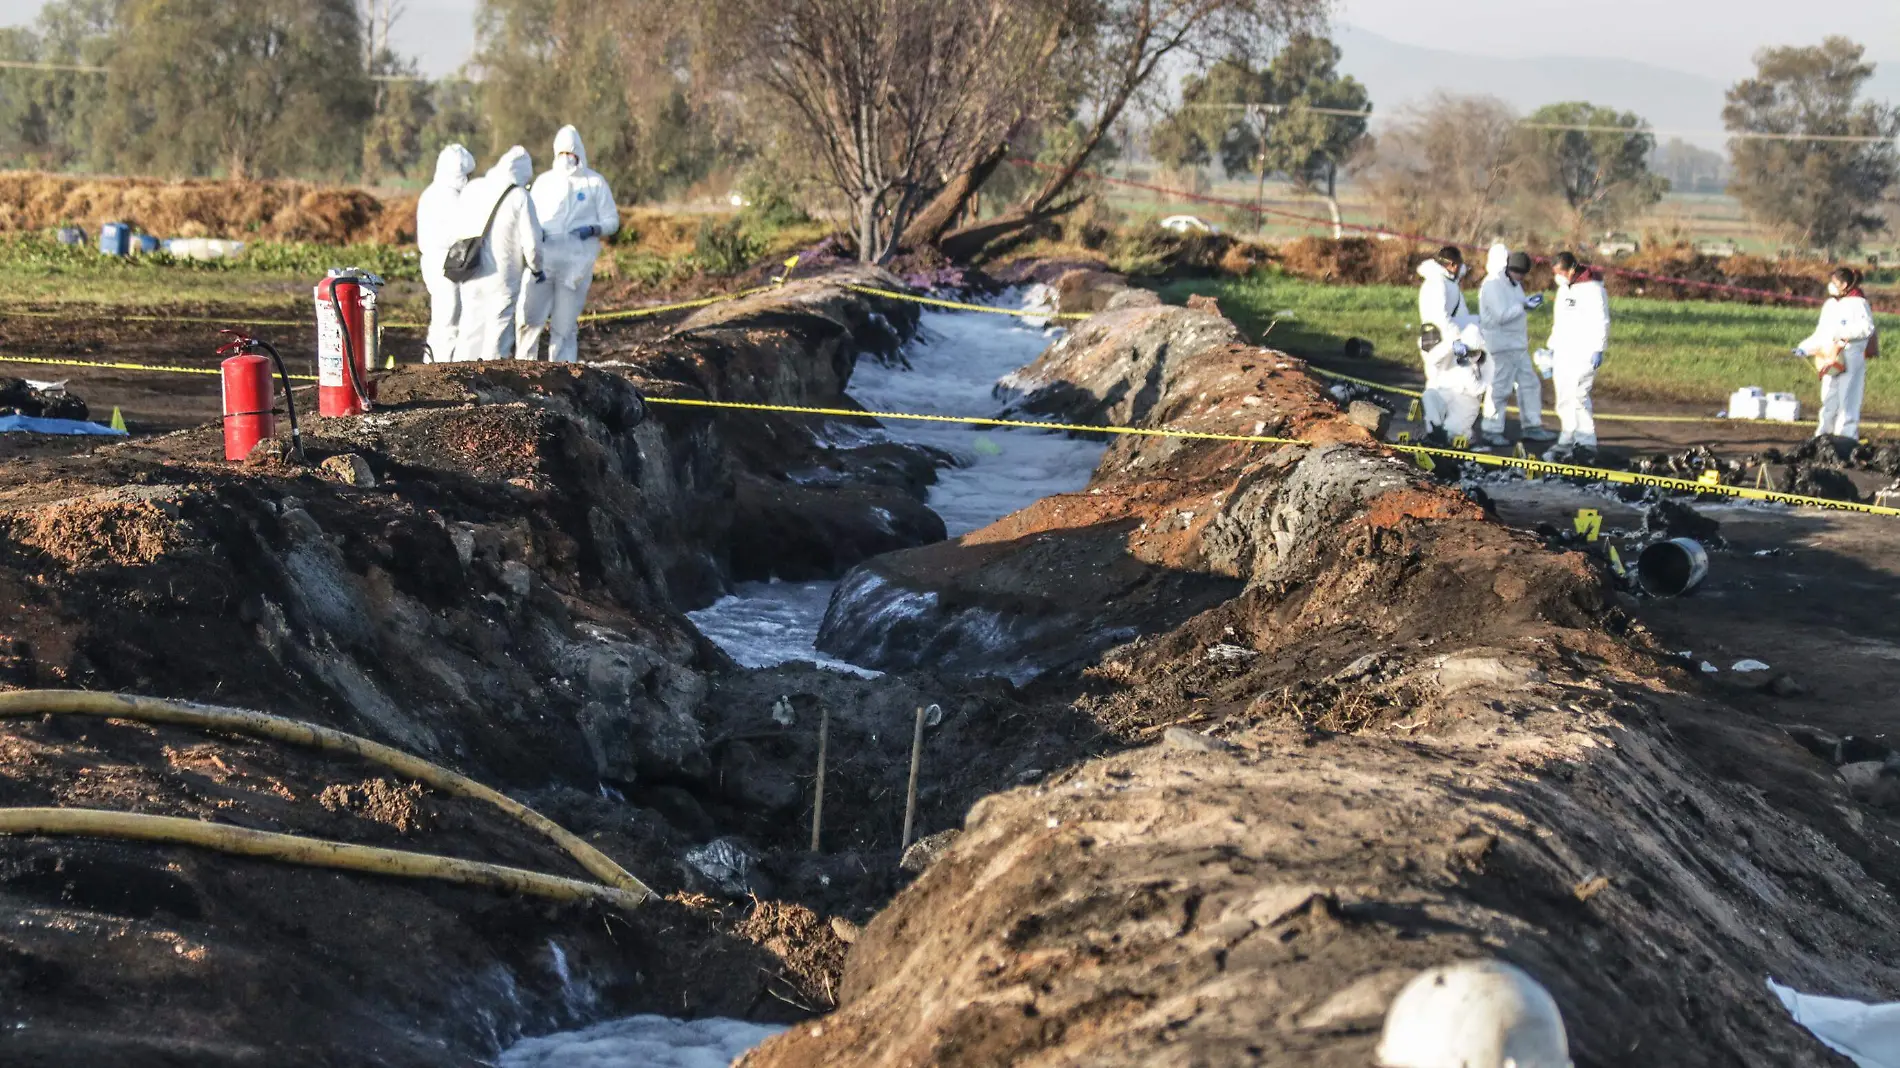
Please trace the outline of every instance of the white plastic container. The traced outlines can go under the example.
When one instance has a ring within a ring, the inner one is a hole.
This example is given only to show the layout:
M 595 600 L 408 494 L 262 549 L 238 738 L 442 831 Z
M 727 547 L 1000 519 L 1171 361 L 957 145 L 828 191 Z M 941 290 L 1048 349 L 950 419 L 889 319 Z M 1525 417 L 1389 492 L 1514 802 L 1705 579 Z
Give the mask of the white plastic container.
M 1732 419 L 1748 419 L 1759 420 L 1765 417 L 1767 396 L 1764 390 L 1756 386 L 1748 386 L 1737 390 L 1732 394 L 1728 403 L 1727 416 Z
M 1801 405 L 1797 396 L 1789 393 L 1772 393 L 1767 396 L 1765 406 L 1764 417 L 1770 421 L 1797 422 L 1801 417 Z
M 236 255 L 244 248 L 244 242 L 210 238 L 180 238 L 166 242 L 166 249 L 176 258 L 195 260 L 217 260 Z

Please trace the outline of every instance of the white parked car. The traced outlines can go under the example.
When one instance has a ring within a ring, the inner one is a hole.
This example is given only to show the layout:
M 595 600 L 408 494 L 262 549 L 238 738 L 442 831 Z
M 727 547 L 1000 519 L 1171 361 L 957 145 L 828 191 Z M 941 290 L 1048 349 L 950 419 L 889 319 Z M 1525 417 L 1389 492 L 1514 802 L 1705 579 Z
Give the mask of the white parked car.
M 1159 221 L 1158 225 L 1163 229 L 1177 234 L 1200 233 L 1215 234 L 1220 232 L 1220 228 L 1192 215 L 1181 214 L 1167 217 Z
M 1605 234 L 1596 248 L 1596 252 L 1603 257 L 1612 258 L 1634 254 L 1641 249 L 1637 240 L 1629 235 L 1620 233 Z

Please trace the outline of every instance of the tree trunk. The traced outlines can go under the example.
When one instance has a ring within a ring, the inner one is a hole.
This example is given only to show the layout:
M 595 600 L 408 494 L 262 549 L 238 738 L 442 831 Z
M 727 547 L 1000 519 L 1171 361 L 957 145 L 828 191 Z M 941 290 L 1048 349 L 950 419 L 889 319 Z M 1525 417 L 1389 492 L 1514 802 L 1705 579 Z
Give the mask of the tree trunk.
M 1003 215 L 949 231 L 940 240 L 939 247 L 946 257 L 957 262 L 969 262 L 991 244 L 1030 227 L 1055 219 L 1073 210 L 1083 202 L 1078 198 L 1039 212 L 1030 212 L 1019 208 Z
M 1254 208 L 1256 234 L 1264 234 L 1264 188 L 1266 177 L 1265 155 L 1259 159 L 1257 178 L 1256 197 Z
M 1335 240 L 1343 240 L 1345 235 L 1342 217 L 1336 192 L 1337 165 L 1329 163 L 1327 180 L 1326 197 L 1333 223 L 1333 235 Z
M 919 213 L 904 230 L 900 243 L 902 247 L 916 248 L 937 243 L 954 227 L 990 176 L 1007 157 L 1011 143 L 1003 141 L 989 149 L 970 166 L 955 176 Z
M 860 197 L 857 209 L 857 226 L 860 263 L 875 263 L 879 254 L 876 213 L 877 205 L 877 197 Z

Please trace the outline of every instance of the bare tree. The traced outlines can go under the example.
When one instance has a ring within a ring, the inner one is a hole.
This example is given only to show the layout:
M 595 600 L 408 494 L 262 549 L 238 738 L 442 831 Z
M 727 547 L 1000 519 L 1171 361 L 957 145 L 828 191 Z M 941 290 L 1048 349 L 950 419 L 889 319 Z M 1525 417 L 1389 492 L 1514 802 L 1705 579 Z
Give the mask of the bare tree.
M 359 16 L 363 29 L 364 65 L 372 74 L 382 73 L 378 68 L 385 55 L 393 54 L 392 35 L 394 27 L 406 12 L 407 6 L 406 0 L 357 0 Z
M 1076 178 L 1133 101 L 1153 87 L 1157 73 L 1184 60 L 1205 64 L 1224 56 L 1249 56 L 1293 30 L 1314 27 L 1330 5 L 1328 0 L 1091 0 L 1066 6 L 1068 50 L 1048 73 L 1076 77 L 1088 118 L 1082 137 L 1014 212 L 945 237 L 944 249 L 954 255 L 971 253 L 989 241 L 1072 208 L 1080 198 L 1070 195 Z
M 895 0 L 726 0 L 716 5 L 718 24 L 729 29 L 722 42 L 725 61 L 775 105 L 789 111 L 788 134 L 802 143 L 824 180 L 849 204 L 861 259 L 880 263 L 892 255 L 909 221 L 957 170 L 986 150 L 1009 124 L 1032 71 L 1026 60 L 1039 43 L 1035 20 L 1021 17 L 1034 6 L 1005 0 L 935 0 L 927 5 Z
M 1399 123 L 1379 137 L 1369 172 L 1371 189 L 1389 224 L 1434 239 L 1476 242 L 1495 236 L 1508 224 L 1513 203 L 1523 196 L 1536 164 L 1511 108 L 1493 97 L 1455 96 L 1439 92 L 1426 105 L 1401 112 Z

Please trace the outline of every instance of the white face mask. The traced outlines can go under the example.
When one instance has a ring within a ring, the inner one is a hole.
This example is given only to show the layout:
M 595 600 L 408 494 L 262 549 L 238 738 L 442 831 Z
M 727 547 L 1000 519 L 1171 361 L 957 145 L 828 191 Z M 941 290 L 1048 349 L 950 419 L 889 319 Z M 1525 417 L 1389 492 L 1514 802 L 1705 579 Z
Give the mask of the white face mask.
M 556 158 L 557 167 L 566 172 L 573 172 L 579 168 L 579 161 L 575 155 L 567 153 L 561 153 Z
M 1830 282 L 1827 291 L 1830 297 L 1838 298 L 1844 295 L 1846 289 L 1838 282 Z

